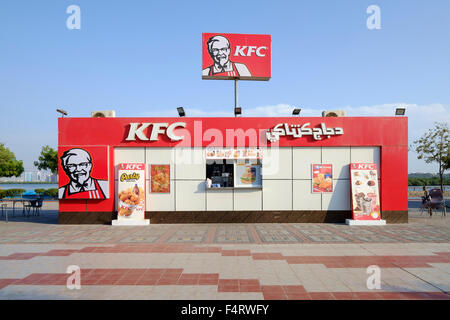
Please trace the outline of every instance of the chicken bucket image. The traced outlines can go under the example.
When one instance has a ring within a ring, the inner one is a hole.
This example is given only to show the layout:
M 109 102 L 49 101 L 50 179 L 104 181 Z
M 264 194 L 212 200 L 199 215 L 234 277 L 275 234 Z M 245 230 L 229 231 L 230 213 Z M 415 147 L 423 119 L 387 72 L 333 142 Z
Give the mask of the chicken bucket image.
M 134 164 L 136 163 L 126 164 L 119 164 L 118 177 L 118 220 L 127 219 L 140 220 L 145 218 L 145 164 Z

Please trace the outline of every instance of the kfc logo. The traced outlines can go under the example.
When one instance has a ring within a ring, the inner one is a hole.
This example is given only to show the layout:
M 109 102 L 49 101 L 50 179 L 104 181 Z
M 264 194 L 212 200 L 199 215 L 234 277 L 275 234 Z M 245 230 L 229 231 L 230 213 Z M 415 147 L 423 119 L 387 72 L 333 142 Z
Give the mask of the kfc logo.
M 209 53 L 214 62 L 214 64 L 207 68 L 203 69 L 202 75 L 215 76 L 221 76 L 236 77 L 245 76 L 252 77 L 250 72 L 245 64 L 233 62 L 229 60 L 230 53 L 231 49 L 230 44 L 227 38 L 223 36 L 214 36 L 208 40 L 207 44 Z
M 219 34 L 203 33 L 203 58 L 202 79 L 232 79 L 255 80 L 269 80 L 271 75 L 271 35 L 265 35 L 227 34 Z
M 91 175 L 93 168 L 93 159 L 91 155 L 87 150 L 79 148 L 72 148 L 63 152 L 60 157 L 62 170 L 66 175 L 65 178 L 60 170 L 60 185 L 64 183 L 63 180 L 70 180 L 59 188 L 59 199 L 107 199 L 109 196 L 109 184 L 107 178 L 106 180 L 95 178 Z M 103 167 L 101 171 L 106 172 L 107 177 L 107 162 Z M 101 157 L 107 159 L 107 148 L 104 148 L 106 153 Z M 98 167 L 102 167 L 99 163 Z

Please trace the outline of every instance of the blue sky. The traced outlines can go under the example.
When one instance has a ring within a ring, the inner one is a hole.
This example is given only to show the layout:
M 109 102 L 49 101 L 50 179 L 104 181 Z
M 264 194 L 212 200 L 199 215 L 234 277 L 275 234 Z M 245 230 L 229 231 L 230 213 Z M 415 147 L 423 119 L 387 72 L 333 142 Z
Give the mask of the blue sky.
M 41 1 L 3 0 L 0 5 L 0 107 L 2 120 L 0 139 L 24 162 L 26 169 L 34 169 L 32 162 L 37 159 L 42 145 L 57 146 L 57 116 L 55 109 L 60 107 L 68 111 L 71 116 L 89 116 L 92 110 L 116 110 L 117 116 L 145 116 L 176 115 L 176 107 L 183 106 L 189 116 L 231 115 L 233 107 L 233 81 L 201 81 L 201 33 L 210 32 L 272 34 L 272 79 L 267 82 L 240 81 L 239 101 L 244 115 L 261 116 L 288 115 L 293 106 L 302 107 L 304 115 L 319 116 L 325 109 L 345 109 L 350 116 L 392 115 L 396 106 L 406 105 L 410 123 L 410 140 L 416 138 L 436 121 L 450 121 L 450 0 L 420 1 L 382 1 L 378 0 L 332 1 L 132 1 L 45 0 Z M 73 3 L 81 7 L 81 30 L 66 29 L 66 8 Z M 381 30 L 367 30 L 367 7 L 373 3 L 381 8 Z M 427 165 L 410 152 L 409 171 L 436 172 L 436 165 Z M 216 99 L 221 92 L 230 92 L 222 99 Z

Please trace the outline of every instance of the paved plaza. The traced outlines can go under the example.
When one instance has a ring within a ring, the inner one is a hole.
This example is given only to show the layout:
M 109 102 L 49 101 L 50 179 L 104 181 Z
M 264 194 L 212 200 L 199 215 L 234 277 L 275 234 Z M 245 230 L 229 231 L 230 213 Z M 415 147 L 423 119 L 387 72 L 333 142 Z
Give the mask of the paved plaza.
M 57 202 L 47 202 L 39 217 L 23 217 L 20 207 L 8 221 L 0 220 L 0 299 L 217 299 L 221 300 L 238 299 L 418 299 L 450 299 L 447 293 L 450 289 L 450 220 L 438 213 L 431 218 L 425 213 L 421 215 L 416 201 L 410 201 L 409 223 L 380 226 L 348 226 L 341 224 L 162 224 L 138 227 L 134 226 L 116 227 L 105 225 L 57 225 Z M 81 289 L 69 290 L 66 285 L 69 274 L 65 272 L 71 264 L 81 268 Z M 381 268 L 381 289 L 367 289 L 367 268 L 373 264 Z

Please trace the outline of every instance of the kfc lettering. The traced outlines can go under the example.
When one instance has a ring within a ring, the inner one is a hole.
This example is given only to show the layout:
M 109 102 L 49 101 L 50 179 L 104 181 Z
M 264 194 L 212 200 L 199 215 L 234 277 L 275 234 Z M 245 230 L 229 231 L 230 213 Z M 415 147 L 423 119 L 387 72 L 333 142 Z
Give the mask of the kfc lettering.
M 236 46 L 236 48 L 234 56 L 251 56 L 253 52 L 259 57 L 265 57 L 265 54 L 263 54 L 262 55 L 261 50 L 267 50 L 267 47 L 263 46 L 259 47 L 253 46 L 249 46 L 246 55 L 245 52 L 244 52 L 247 47 L 248 46 Z
M 360 170 L 376 170 L 376 164 L 372 164 L 358 163 L 355 163 L 351 164 L 351 169 Z
M 166 134 L 169 139 L 173 141 L 179 141 L 184 139 L 184 136 L 178 136 L 174 134 L 174 130 L 179 127 L 184 128 L 186 127 L 186 123 L 182 122 L 176 122 L 169 125 L 168 123 L 130 123 L 130 127 L 126 141 L 135 141 L 137 136 L 138 140 L 153 141 L 159 141 L 159 134 Z M 151 124 L 152 127 L 149 138 L 143 131 L 150 127 Z
M 128 163 L 121 163 L 119 166 L 119 170 L 143 170 L 145 169 L 145 165 L 144 164 Z

